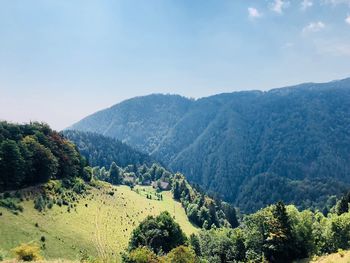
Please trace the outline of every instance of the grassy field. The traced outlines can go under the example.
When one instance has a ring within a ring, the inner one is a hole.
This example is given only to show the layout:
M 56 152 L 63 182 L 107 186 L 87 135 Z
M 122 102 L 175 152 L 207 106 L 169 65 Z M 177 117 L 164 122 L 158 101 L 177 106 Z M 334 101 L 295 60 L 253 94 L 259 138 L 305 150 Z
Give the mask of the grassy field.
M 90 194 L 79 200 L 75 209 L 67 213 L 67 207 L 54 205 L 53 208 L 41 213 L 34 209 L 33 200 L 21 202 L 25 210 L 17 215 L 0 206 L 0 246 L 0 250 L 4 251 L 7 258 L 13 257 L 9 251 L 21 243 L 28 242 L 33 242 L 46 247 L 41 251 L 45 259 L 52 259 L 61 258 L 73 260 L 80 258 L 81 254 L 85 254 L 107 260 L 120 259 L 120 254 L 127 246 L 132 230 L 148 215 L 157 215 L 162 211 L 166 210 L 171 213 L 187 235 L 198 231 L 188 220 L 184 210 L 179 202 L 173 201 L 171 192 L 163 192 L 163 201 L 147 199 L 144 195 L 131 190 L 126 186 L 112 186 L 106 183 L 102 188 L 89 190 Z M 152 187 L 143 187 L 148 192 L 154 194 Z M 41 236 L 45 236 L 45 242 L 41 241 Z M 109 194 L 114 191 L 114 195 Z
M 297 263 L 350 263 L 350 251 L 339 251 L 339 252 L 324 256 L 320 257 L 316 257 L 313 259 L 307 259 L 296 262 Z

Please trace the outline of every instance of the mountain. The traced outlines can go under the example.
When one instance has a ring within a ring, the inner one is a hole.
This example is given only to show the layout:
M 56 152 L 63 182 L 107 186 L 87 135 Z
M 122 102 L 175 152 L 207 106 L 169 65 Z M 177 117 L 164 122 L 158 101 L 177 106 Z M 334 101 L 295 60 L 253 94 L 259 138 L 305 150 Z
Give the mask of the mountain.
M 113 138 L 104 136 L 96 133 L 71 130 L 66 130 L 62 132 L 64 136 L 71 141 L 76 145 L 79 151 L 88 161 L 91 166 L 97 166 L 109 168 L 109 167 L 113 161 L 119 166 L 124 167 L 130 164 L 139 165 L 146 164 L 151 165 L 154 161 L 148 154 L 138 151 L 126 144 Z
M 150 153 L 161 143 L 161 139 L 166 136 L 167 131 L 171 129 L 174 123 L 178 122 L 187 111 L 192 101 L 177 95 L 151 95 L 153 96 L 139 97 L 125 101 L 106 110 L 98 112 L 82 120 L 68 129 L 78 130 L 99 133 L 108 137 L 114 137 L 137 148 L 142 151 Z
M 301 207 L 320 207 L 320 203 L 332 202 L 332 195 L 338 195 L 350 187 L 350 78 L 321 84 L 309 83 L 266 91 L 250 91 L 227 93 L 194 100 L 172 95 L 153 95 L 131 99 L 87 117 L 69 128 L 71 129 L 95 132 L 116 138 L 150 154 L 164 163 L 173 170 L 183 172 L 190 181 L 197 183 L 207 190 L 238 206 L 245 212 L 250 212 L 279 200 L 295 204 Z

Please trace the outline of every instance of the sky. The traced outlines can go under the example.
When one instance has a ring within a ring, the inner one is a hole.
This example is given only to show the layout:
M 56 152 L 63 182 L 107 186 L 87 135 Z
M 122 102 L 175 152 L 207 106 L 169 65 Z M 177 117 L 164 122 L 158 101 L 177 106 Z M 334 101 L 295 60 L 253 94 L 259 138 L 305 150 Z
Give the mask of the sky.
M 43 121 L 60 130 L 88 115 L 129 98 L 154 93 L 168 93 L 197 98 L 224 92 L 255 89 L 264 90 L 307 82 L 323 82 L 350 77 L 350 0 L 176 0 L 0 0 L 0 119 L 16 122 Z

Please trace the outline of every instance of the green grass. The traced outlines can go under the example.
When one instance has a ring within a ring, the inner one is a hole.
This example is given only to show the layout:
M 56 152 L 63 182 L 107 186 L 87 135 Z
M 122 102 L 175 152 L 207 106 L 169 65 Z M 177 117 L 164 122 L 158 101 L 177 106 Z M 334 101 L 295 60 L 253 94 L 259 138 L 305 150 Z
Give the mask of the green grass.
M 16 215 L 4 207 L 0 207 L 0 242 L 0 250 L 5 251 L 7 259 L 12 257 L 11 249 L 25 242 L 35 242 L 41 245 L 45 243 L 45 248 L 41 251 L 45 259 L 56 259 L 60 258 L 74 260 L 79 259 L 82 252 L 94 257 L 107 260 L 120 259 L 120 254 L 127 246 L 132 230 L 148 215 L 157 215 L 161 212 L 166 210 L 171 213 L 187 235 L 198 231 L 188 220 L 184 210 L 179 202 L 173 201 L 171 192 L 163 192 L 163 201 L 151 200 L 142 195 L 130 190 L 128 186 L 112 186 L 104 183 L 101 189 L 94 188 L 89 190 L 90 194 L 80 199 L 76 207 L 67 212 L 67 206 L 56 206 L 41 213 L 34 209 L 33 199 L 21 203 L 24 209 L 23 213 Z M 146 187 L 145 191 L 152 192 L 151 187 Z M 43 235 L 46 242 L 40 240 Z M 115 191 L 114 196 L 109 193 Z
M 344 251 L 340 250 L 339 252 L 333 253 L 332 254 L 319 257 L 315 257 L 311 259 L 306 259 L 295 262 L 298 263 L 350 263 L 350 251 Z
M 153 187 L 149 186 L 135 186 L 134 191 L 138 194 L 146 198 L 148 197 L 146 196 L 151 196 L 152 201 L 153 200 L 157 200 L 160 201 L 160 199 L 159 194 L 163 195 L 163 193 L 157 193 L 155 189 Z

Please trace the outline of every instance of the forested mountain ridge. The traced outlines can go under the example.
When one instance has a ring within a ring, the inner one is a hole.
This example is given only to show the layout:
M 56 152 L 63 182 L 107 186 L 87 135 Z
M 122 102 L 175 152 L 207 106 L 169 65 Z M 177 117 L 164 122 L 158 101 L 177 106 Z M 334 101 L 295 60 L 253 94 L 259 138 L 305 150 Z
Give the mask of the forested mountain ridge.
M 72 126 L 72 129 L 93 131 L 115 137 L 151 154 L 174 170 L 183 172 L 190 181 L 200 184 L 205 189 L 218 194 L 226 200 L 234 203 L 244 211 L 252 211 L 271 203 L 281 200 L 301 206 L 316 206 L 320 203 L 325 203 L 330 196 L 343 192 L 350 184 L 350 78 L 321 84 L 309 83 L 291 87 L 270 90 L 266 92 L 256 91 L 237 92 L 217 95 L 196 100 L 190 100 L 180 97 L 165 95 L 153 95 L 132 99 L 90 116 Z M 162 124 L 155 127 L 155 123 Z M 154 133 L 154 129 L 161 130 Z
M 99 133 L 106 136 L 119 139 L 137 148 L 142 151 L 150 153 L 160 144 L 160 140 L 165 136 L 167 131 L 172 128 L 173 124 L 177 122 L 187 111 L 191 101 L 186 98 L 176 95 L 166 95 L 155 94 L 150 96 L 140 97 L 124 101 L 105 110 L 100 111 L 83 119 L 83 120 L 67 129 L 79 130 Z
M 80 153 L 85 156 L 89 163 L 92 167 L 97 166 L 109 168 L 112 162 L 116 162 L 119 166 L 124 167 L 130 164 L 139 165 L 146 164 L 151 165 L 154 161 L 148 154 L 138 151 L 134 149 L 128 145 L 111 137 L 107 137 L 97 133 L 77 131 L 75 130 L 66 130 L 62 132 L 64 136 L 75 144 L 78 148 Z

